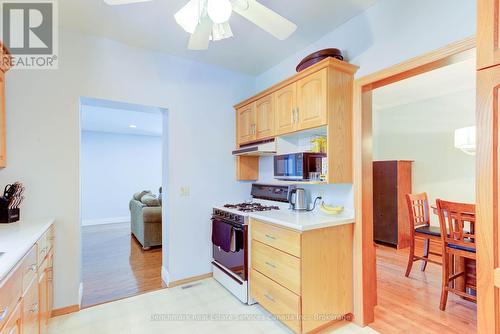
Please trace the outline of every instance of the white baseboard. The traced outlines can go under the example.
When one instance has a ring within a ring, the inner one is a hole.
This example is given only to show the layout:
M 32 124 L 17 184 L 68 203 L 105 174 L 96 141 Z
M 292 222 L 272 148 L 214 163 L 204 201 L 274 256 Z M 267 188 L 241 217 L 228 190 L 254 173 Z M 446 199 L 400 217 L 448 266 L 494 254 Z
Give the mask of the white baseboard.
M 82 226 L 101 225 L 105 224 L 122 223 L 126 223 L 130 222 L 130 218 L 131 217 L 128 216 L 124 217 L 116 217 L 108 218 L 96 219 L 82 220 Z
M 164 266 L 162 266 L 161 271 L 161 277 L 162 281 L 166 284 L 167 288 L 169 286 L 170 280 L 169 274 L 167 270 Z

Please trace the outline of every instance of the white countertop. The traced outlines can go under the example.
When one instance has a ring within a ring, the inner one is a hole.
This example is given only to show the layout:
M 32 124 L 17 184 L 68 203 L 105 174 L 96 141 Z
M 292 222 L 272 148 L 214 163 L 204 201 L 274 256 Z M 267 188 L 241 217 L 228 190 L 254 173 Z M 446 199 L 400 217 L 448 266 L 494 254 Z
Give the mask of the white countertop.
M 329 215 L 324 213 L 317 209 L 311 212 L 299 211 L 294 211 L 286 209 L 284 210 L 277 210 L 258 212 L 253 212 L 248 214 L 249 217 L 266 222 L 300 231 L 304 231 L 335 226 L 354 223 L 355 221 L 353 210 L 345 210 L 341 213 L 337 215 Z
M 0 281 L 4 279 L 7 275 L 24 256 L 50 226 L 54 223 L 54 219 L 50 218 L 49 219 L 31 220 L 22 220 L 18 222 L 9 224 L 0 224 L 0 253 L 4 251 L 4 255 L 0 255 Z

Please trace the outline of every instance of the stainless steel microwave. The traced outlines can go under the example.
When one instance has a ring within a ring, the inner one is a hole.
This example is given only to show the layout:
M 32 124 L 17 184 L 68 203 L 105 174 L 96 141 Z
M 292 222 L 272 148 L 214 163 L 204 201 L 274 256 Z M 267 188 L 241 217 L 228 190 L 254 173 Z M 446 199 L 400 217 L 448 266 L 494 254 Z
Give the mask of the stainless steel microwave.
M 274 156 L 274 178 L 282 180 L 309 180 L 309 173 L 314 172 L 322 173 L 322 159 L 326 157 L 326 154 L 322 153 L 316 153 L 305 152 L 301 153 L 298 153 Z

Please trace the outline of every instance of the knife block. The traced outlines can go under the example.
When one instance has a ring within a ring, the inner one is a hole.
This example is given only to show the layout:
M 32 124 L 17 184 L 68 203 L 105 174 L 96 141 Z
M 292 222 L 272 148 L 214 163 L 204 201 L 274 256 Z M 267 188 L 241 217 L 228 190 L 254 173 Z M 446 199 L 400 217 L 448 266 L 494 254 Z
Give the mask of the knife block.
M 20 210 L 19 208 L 9 209 L 7 204 L 5 203 L 0 203 L 0 224 L 5 224 L 12 223 L 16 222 L 20 220 Z

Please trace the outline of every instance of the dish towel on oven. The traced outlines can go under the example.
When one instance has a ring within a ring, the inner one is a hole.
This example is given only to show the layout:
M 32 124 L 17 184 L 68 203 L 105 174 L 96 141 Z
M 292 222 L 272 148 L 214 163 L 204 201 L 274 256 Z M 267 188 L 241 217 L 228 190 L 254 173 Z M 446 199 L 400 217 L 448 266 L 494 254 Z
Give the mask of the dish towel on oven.
M 237 248 L 236 232 L 234 228 L 232 228 L 231 233 L 230 250 L 233 253 L 238 251 Z
M 231 252 L 231 242 L 233 233 L 233 229 L 231 225 L 215 219 L 212 219 L 212 243 L 216 246 L 221 248 L 225 252 Z

